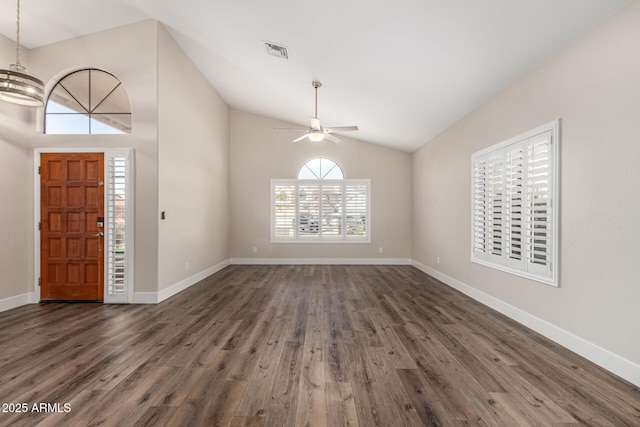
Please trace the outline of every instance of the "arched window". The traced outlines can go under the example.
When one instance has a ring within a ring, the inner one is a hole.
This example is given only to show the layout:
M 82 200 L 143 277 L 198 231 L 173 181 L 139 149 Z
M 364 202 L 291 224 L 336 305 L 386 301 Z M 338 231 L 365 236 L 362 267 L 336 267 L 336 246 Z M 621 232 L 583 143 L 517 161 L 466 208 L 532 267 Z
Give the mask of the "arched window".
M 298 175 L 298 179 L 344 179 L 344 175 L 340 167 L 333 161 L 329 159 L 321 157 L 317 157 L 306 162 L 299 171 Z
M 342 170 L 334 161 L 319 156 L 308 161 L 301 167 L 296 180 L 272 180 L 271 196 L 272 202 L 272 220 L 271 239 L 273 243 L 300 242 L 361 242 L 365 243 L 370 242 L 370 212 L 369 208 L 370 180 L 345 179 Z
M 128 96 L 122 84 L 116 77 L 109 73 L 98 69 L 83 69 L 69 74 L 56 83 L 47 100 L 45 111 L 45 133 L 50 134 L 124 134 L 131 133 L 131 112 Z

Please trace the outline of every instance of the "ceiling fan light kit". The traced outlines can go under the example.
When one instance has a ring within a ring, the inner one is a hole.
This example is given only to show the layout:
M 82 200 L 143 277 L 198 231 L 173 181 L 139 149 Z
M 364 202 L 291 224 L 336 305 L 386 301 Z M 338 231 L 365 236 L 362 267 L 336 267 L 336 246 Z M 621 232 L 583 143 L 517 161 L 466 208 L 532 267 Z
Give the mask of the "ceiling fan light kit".
M 359 127 L 355 126 L 329 127 L 323 128 L 320 123 L 317 112 L 318 98 L 317 94 L 319 89 L 323 84 L 317 81 L 313 81 L 312 84 L 315 90 L 315 113 L 313 117 L 311 117 L 309 129 L 302 129 L 280 128 L 279 129 L 299 131 L 304 131 L 306 134 L 296 139 L 291 142 L 298 142 L 304 139 L 308 139 L 313 142 L 319 142 L 324 140 L 325 138 L 330 141 L 334 142 L 338 142 L 341 140 L 331 134 L 335 132 L 357 131 Z
M 20 38 L 19 34 L 20 26 L 20 0 L 17 0 L 16 45 L 16 63 L 10 65 L 10 70 L 0 69 L 0 100 L 20 105 L 37 107 L 43 105 L 44 101 L 44 85 L 42 81 L 25 73 L 27 69 L 20 64 Z
M 308 139 L 313 142 L 319 142 L 323 140 L 324 138 L 324 134 L 321 132 L 312 132 L 308 134 Z

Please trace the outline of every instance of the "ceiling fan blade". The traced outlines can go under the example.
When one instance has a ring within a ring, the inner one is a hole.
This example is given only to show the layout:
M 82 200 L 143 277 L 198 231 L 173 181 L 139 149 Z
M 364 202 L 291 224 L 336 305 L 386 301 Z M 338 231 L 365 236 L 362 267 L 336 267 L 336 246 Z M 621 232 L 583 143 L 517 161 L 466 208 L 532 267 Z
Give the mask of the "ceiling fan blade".
M 308 137 L 309 135 L 309 133 L 304 133 L 306 134 L 292 141 L 293 143 L 298 142 Z
M 315 117 L 311 117 L 310 126 L 311 129 L 320 130 L 321 128 L 320 121 L 319 119 Z
M 341 141 L 340 139 L 326 132 L 324 134 L 324 138 L 328 139 L 328 140 L 333 142 L 336 143 Z
M 329 127 L 324 129 L 325 131 L 330 133 L 337 132 L 355 131 L 359 131 L 358 126 L 343 126 L 341 127 Z

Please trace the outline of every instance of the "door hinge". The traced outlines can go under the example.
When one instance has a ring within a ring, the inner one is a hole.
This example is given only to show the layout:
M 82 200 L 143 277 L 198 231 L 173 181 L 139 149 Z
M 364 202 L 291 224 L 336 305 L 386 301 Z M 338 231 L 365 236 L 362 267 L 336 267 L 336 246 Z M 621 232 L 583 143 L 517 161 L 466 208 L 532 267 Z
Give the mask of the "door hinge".
M 38 278 L 38 286 L 41 286 L 41 278 Z
M 38 225 L 38 230 L 41 230 L 41 222 L 39 222 Z
M 41 174 L 41 166 L 38 166 L 38 174 Z

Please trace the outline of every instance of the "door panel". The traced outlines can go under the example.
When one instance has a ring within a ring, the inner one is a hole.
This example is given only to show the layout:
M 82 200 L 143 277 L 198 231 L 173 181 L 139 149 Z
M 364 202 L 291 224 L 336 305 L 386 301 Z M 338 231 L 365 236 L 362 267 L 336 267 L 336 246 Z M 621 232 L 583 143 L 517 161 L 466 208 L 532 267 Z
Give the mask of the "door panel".
M 42 153 L 41 158 L 40 178 L 41 185 L 41 300 L 102 301 L 104 296 L 104 269 L 103 236 L 104 228 L 98 226 L 98 217 L 104 217 L 104 158 L 102 153 L 71 154 L 67 153 Z

